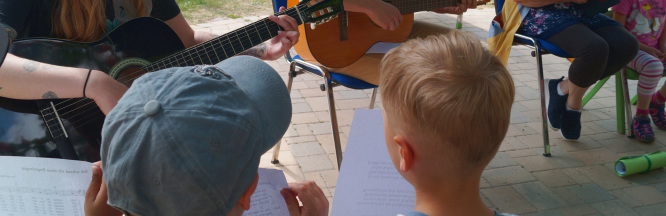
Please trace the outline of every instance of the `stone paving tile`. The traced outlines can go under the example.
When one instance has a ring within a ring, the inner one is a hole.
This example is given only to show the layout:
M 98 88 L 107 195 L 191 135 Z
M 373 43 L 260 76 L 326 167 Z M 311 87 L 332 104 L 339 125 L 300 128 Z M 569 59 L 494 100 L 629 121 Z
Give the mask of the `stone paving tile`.
M 332 169 L 334 168 L 333 164 L 329 159 L 328 155 L 324 154 L 319 154 L 321 155 L 314 155 L 302 157 L 297 157 L 296 159 L 298 163 L 301 168 L 302 172 L 306 172 L 319 171 Z
M 511 187 L 507 186 L 500 186 L 498 187 L 489 188 L 485 189 L 481 189 L 481 193 L 489 199 L 495 207 L 496 210 L 502 212 L 510 212 L 514 214 L 523 214 L 533 212 L 537 210 L 524 198 Z
M 574 206 L 588 204 L 588 203 L 579 196 L 576 194 L 572 192 L 565 186 L 566 187 L 561 187 L 551 188 L 551 191 L 553 191 L 554 195 L 558 197 L 562 200 L 569 206 Z
M 288 144 L 298 143 L 307 142 L 317 141 L 317 138 L 314 136 L 299 136 L 297 137 L 285 137 L 283 140 Z
M 498 152 L 495 156 L 487 166 L 486 169 L 490 169 L 504 167 L 519 165 L 516 162 L 505 153 L 503 152 Z
M 569 216 L 574 216 L 591 215 L 597 213 L 599 213 L 592 206 L 588 205 L 580 205 L 576 206 L 571 206 L 560 208 L 560 212 L 564 215 Z
M 308 127 L 313 131 L 311 132 L 315 135 L 329 134 L 332 134 L 332 131 L 331 122 L 323 122 L 321 123 L 316 123 L 308 124 Z
M 491 185 L 495 186 L 519 183 L 536 180 L 536 178 L 530 174 L 527 170 L 518 166 L 513 166 L 511 167 L 506 167 L 486 170 L 483 174 L 483 176 Z
M 610 190 L 622 188 L 626 187 L 631 186 L 631 182 L 625 179 L 619 178 L 616 175 L 616 174 L 609 169 L 601 165 L 592 165 L 594 166 L 589 166 L 578 168 L 577 169 L 581 171 L 580 173 L 584 175 L 597 184 L 606 190 Z
M 547 186 L 552 188 L 555 187 L 566 186 L 576 184 L 576 182 L 562 171 L 558 169 L 552 169 L 554 170 L 549 170 L 537 172 L 533 172 L 532 174 L 541 182 Z
M 304 113 L 311 112 L 312 110 L 312 108 L 306 103 L 292 103 L 292 113 Z
M 622 189 L 617 189 L 609 192 L 614 196 L 620 201 L 630 207 L 637 207 L 645 205 Z
M 649 216 L 653 216 L 664 215 L 666 212 L 666 203 L 659 203 L 661 204 L 656 204 L 648 206 L 640 207 L 639 207 L 635 209 L 640 215 Z
M 314 155 L 325 154 L 325 152 L 321 146 L 318 142 L 306 142 L 308 143 L 304 143 L 290 144 L 289 146 L 292 152 L 295 157 L 300 157 Z
M 369 98 L 369 97 L 365 92 L 357 90 L 346 90 L 344 91 L 340 91 L 338 92 L 342 95 L 342 99 L 354 99 L 365 98 Z
M 638 213 L 634 211 L 629 207 L 617 200 L 612 200 L 608 201 L 591 204 L 596 210 L 605 215 L 614 216 L 614 215 L 621 216 L 627 216 L 638 215 Z
M 587 183 L 589 184 L 567 186 L 568 190 L 582 198 L 585 202 L 590 203 L 594 203 L 598 202 L 612 200 L 616 198 L 613 195 L 607 192 L 596 184 L 592 183 Z
M 617 160 L 620 157 L 615 153 L 606 148 L 602 148 L 600 149 L 596 149 L 584 150 L 575 152 L 571 152 L 570 154 L 581 161 L 587 165 L 604 164 L 604 163 L 613 162 Z
M 517 184 L 512 186 L 514 189 L 516 191 L 528 200 L 533 206 L 539 210 L 555 209 L 566 205 L 563 200 L 553 194 L 551 190 L 540 182 L 526 182 L 528 183 Z
M 662 203 L 666 202 L 666 194 L 663 193 L 650 186 L 637 186 L 623 189 L 623 191 L 639 202 L 644 205 L 649 205 L 658 203 Z
M 291 120 L 292 124 L 297 124 L 312 123 L 316 123 L 320 122 L 319 120 L 314 113 L 308 112 L 304 113 L 298 113 L 292 114 L 292 118 Z
M 518 150 L 506 151 L 507 155 L 508 155 L 515 158 L 518 157 L 522 157 L 536 155 L 542 155 L 533 149 L 520 149 Z
M 549 158 L 549 162 L 558 168 L 562 168 L 577 167 L 582 166 L 585 164 L 584 163 L 574 157 L 567 152 L 566 151 L 562 151 L 559 147 L 551 147 L 552 156 Z
M 531 172 L 538 171 L 554 169 L 555 167 L 549 162 L 548 158 L 539 155 L 537 156 L 531 156 L 515 158 L 513 159 L 516 161 L 522 166 L 526 169 Z
M 520 149 L 524 149 L 528 148 L 528 146 L 524 144 L 514 137 L 506 137 L 502 142 L 499 149 L 500 152 L 516 150 Z

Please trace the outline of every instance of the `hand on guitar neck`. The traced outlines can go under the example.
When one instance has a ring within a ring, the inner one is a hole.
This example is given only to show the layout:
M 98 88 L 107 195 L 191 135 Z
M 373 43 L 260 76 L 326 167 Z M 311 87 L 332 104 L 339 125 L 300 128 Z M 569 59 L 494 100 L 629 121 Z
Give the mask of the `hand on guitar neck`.
M 402 23 L 403 19 L 402 15 L 398 9 L 398 8 L 382 0 L 346 0 L 344 3 L 345 10 L 355 12 L 365 13 L 376 25 L 386 30 L 395 30 Z M 461 14 L 469 8 L 476 8 L 477 4 L 477 0 L 461 0 L 458 6 L 433 9 L 432 11 L 438 13 L 442 13 Z

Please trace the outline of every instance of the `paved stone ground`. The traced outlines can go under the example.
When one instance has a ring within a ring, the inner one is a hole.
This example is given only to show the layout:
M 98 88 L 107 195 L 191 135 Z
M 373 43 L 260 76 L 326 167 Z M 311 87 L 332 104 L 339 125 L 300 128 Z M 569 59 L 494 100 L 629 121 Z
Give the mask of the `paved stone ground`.
M 481 183 L 481 194 L 488 206 L 499 211 L 525 215 L 666 215 L 666 171 L 662 169 L 623 178 L 616 176 L 613 170 L 613 161 L 624 156 L 638 155 L 659 150 L 666 151 L 666 131 L 655 130 L 657 141 L 651 144 L 643 144 L 616 132 L 615 107 L 615 86 L 612 79 L 597 94 L 584 109 L 582 116 L 582 138 L 577 142 L 564 141 L 557 132 L 549 130 L 553 156 L 549 158 L 541 156 L 543 150 L 537 77 L 535 59 L 530 56 L 530 49 L 514 45 L 509 62 L 508 68 L 513 76 L 516 87 L 516 94 L 509 131 L 499 151 L 484 173 Z M 270 164 L 271 152 L 266 153 L 262 158 L 261 167 L 283 169 L 289 181 L 312 180 L 319 184 L 332 202 L 338 175 L 325 93 L 319 90 L 320 79 L 310 75 L 301 75 L 295 79 L 291 95 L 293 106 L 293 118 L 289 129 L 283 138 L 279 165 Z M 370 101 L 371 91 L 336 87 L 334 92 L 343 150 L 350 130 L 354 109 L 367 107 Z M 471 31 L 481 40 L 486 41 L 489 22 L 495 14 L 492 9 L 469 10 L 464 16 L 464 30 Z M 221 34 L 250 23 L 261 17 L 245 17 L 231 20 L 218 20 L 194 26 L 195 29 Z M 551 55 L 545 55 L 544 60 L 545 78 L 558 78 L 565 75 L 570 64 L 564 59 Z M 451 27 L 455 26 L 455 16 L 422 12 L 416 14 L 416 19 L 442 23 Z M 267 62 L 276 69 L 286 81 L 288 65 L 283 59 Z M 635 93 L 636 81 L 630 81 L 631 93 Z M 381 108 L 379 97 L 375 106 Z

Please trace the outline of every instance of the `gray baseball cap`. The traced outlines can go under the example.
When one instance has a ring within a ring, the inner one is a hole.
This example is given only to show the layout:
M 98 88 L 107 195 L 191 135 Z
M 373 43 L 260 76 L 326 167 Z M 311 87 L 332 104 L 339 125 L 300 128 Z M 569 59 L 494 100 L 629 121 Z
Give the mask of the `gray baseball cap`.
M 108 192 L 108 204 L 135 215 L 226 215 L 234 206 L 256 177 L 260 156 L 278 142 L 287 130 L 291 117 L 291 101 L 284 82 L 275 70 L 259 59 L 247 56 L 241 56 L 228 59 L 214 66 L 205 66 L 172 68 L 147 74 L 136 80 L 107 116 L 103 126 L 101 155 Z

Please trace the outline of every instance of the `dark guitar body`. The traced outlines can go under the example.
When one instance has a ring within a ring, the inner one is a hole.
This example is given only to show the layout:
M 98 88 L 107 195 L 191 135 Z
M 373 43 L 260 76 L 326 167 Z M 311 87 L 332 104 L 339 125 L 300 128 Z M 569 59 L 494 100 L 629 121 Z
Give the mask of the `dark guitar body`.
M 101 130 L 105 116 L 98 108 L 92 100 L 82 98 L 65 101 L 67 99 L 47 100 L 17 100 L 0 97 L 0 155 L 12 155 L 46 157 L 62 157 L 55 144 L 62 145 L 60 139 L 67 139 L 63 142 L 70 142 L 80 160 L 95 161 L 99 160 L 99 151 L 101 140 Z M 82 68 L 90 68 L 103 71 L 125 84 L 129 86 L 132 80 L 146 73 L 142 66 L 185 48 L 178 36 L 168 25 L 154 18 L 138 18 L 121 25 L 99 41 L 91 43 L 81 43 L 52 39 L 28 39 L 15 41 L 10 48 L 10 53 L 25 58 L 50 64 Z M 60 122 L 56 117 L 53 112 L 51 102 L 57 110 Z M 67 138 L 63 136 L 66 132 Z M 60 130 L 64 126 L 65 130 Z

